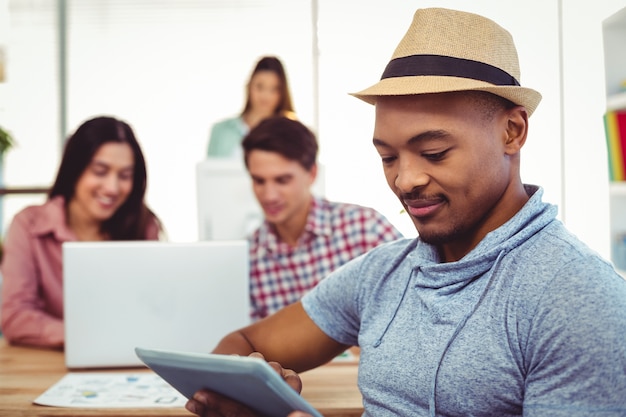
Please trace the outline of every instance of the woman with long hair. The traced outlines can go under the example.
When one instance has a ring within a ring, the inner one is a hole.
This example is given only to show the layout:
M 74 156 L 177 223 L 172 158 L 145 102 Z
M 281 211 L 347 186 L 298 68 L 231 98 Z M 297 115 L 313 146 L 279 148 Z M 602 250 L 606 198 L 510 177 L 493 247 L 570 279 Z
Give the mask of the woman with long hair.
M 208 150 L 208 157 L 241 157 L 241 142 L 244 136 L 261 121 L 271 116 L 280 115 L 295 119 L 295 114 L 287 78 L 283 64 L 278 58 L 271 56 L 264 56 L 256 63 L 246 86 L 246 101 L 242 112 L 238 115 L 221 121 L 213 125 L 210 136 Z
M 163 228 L 158 218 L 147 206 L 144 200 L 147 182 L 146 165 L 141 149 L 130 126 L 125 122 L 112 117 L 94 117 L 83 123 L 67 140 L 56 178 L 45 203 L 27 207 L 14 216 L 4 242 L 1 269 L 3 279 L 1 313 L 1 329 L 9 343 L 44 347 L 59 348 L 64 347 L 62 272 L 62 243 L 70 241 L 146 240 L 158 240 Z

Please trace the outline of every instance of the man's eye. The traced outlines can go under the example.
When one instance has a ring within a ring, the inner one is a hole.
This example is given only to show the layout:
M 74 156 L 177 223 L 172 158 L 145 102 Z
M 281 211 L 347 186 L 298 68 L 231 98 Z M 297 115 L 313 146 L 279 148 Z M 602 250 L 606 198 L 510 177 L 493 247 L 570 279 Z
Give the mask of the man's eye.
M 445 150 L 447 151 L 437 152 L 439 153 L 433 153 L 423 154 L 423 157 L 431 161 L 438 161 L 443 159 L 447 153 L 449 151 Z
M 386 165 L 393 163 L 396 159 L 396 157 L 394 156 L 389 156 L 387 157 L 381 157 L 382 162 L 385 166 Z

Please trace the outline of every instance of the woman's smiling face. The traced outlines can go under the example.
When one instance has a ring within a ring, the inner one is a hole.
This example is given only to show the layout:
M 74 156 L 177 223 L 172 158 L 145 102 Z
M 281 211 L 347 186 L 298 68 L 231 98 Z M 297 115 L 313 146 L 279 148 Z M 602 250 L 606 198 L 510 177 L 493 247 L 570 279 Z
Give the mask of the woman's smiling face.
M 107 142 L 100 147 L 85 170 L 78 179 L 72 199 L 72 207 L 79 208 L 83 216 L 101 222 L 108 220 L 120 207 L 127 199 L 133 189 L 134 157 L 132 148 L 127 143 Z

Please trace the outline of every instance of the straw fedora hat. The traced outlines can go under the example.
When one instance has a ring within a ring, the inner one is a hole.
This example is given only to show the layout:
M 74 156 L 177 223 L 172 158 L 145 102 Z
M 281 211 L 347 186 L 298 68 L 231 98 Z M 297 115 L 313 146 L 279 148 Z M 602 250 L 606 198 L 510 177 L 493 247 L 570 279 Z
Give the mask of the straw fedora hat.
M 377 97 L 383 96 L 424 94 L 460 91 L 486 91 L 505 98 L 516 104 L 525 106 L 530 117 L 541 101 L 541 94 L 535 90 L 520 86 L 520 72 L 517 52 L 512 38 L 509 32 L 491 20 L 475 14 L 440 8 L 424 8 L 416 11 L 411 25 L 396 49 L 379 82 L 368 88 L 352 95 L 371 104 L 375 104 Z

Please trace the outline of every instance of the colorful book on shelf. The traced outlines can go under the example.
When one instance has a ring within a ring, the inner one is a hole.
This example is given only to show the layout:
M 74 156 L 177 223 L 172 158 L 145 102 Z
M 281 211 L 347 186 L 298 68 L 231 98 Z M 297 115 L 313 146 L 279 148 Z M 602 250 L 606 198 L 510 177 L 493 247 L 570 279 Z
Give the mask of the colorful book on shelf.
M 609 175 L 611 181 L 626 181 L 626 110 L 620 110 L 608 111 L 604 116 L 604 121 L 608 153 Z

